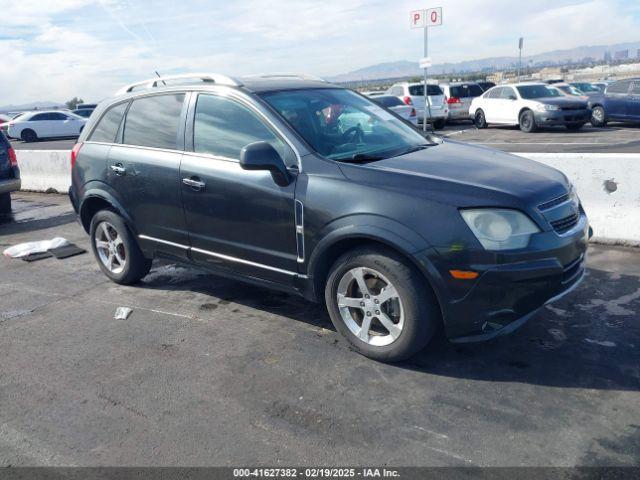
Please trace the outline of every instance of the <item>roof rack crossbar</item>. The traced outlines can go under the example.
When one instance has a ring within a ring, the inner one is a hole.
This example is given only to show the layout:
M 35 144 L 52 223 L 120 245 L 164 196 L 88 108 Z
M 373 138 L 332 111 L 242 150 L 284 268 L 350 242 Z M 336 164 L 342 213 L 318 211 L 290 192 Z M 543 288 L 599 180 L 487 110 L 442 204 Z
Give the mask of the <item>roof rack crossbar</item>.
M 214 73 L 192 73 L 188 74 L 183 74 L 163 76 L 133 83 L 125 86 L 118 90 L 116 94 L 119 95 L 129 93 L 138 87 L 142 87 L 149 89 L 157 87 L 159 83 L 168 81 L 194 79 L 217 84 L 240 87 L 243 84 L 238 80 L 226 75 Z
M 286 73 L 275 73 L 271 74 L 264 74 L 252 75 L 247 78 L 261 78 L 265 79 L 274 78 L 294 78 L 303 80 L 314 81 L 326 82 L 326 80 L 316 76 L 306 74 Z

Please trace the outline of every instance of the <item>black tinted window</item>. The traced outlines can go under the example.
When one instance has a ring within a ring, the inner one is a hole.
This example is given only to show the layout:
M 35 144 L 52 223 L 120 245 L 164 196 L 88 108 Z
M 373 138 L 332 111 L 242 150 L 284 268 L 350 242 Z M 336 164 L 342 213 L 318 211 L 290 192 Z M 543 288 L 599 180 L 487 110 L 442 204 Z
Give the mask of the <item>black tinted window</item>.
M 402 101 L 397 97 L 393 96 L 383 96 L 379 97 L 373 97 L 372 100 L 386 107 L 391 107 L 395 106 L 404 105 Z
M 28 121 L 42 121 L 49 120 L 49 114 L 43 113 L 32 116 Z
M 140 98 L 133 101 L 126 117 L 123 140 L 125 144 L 168 149 L 176 149 L 181 111 L 183 106 L 184 94 L 176 94 L 172 95 L 160 95 Z
M 56 121 L 67 120 L 69 117 L 67 115 L 60 113 L 50 113 L 49 116 L 49 120 L 58 120 Z
M 282 141 L 251 111 L 237 102 L 223 97 L 208 95 L 200 95 L 197 101 L 194 128 L 194 151 L 200 153 L 207 153 L 228 158 L 239 159 L 241 149 L 248 144 L 259 141 L 266 141 L 272 144 L 282 157 L 286 156 L 285 147 Z
M 463 98 L 476 97 L 482 95 L 483 91 L 479 85 L 475 84 L 465 84 L 467 85 L 450 86 L 450 93 L 452 98 Z
M 121 103 L 110 108 L 102 117 L 94 129 L 89 139 L 89 140 L 97 142 L 114 143 L 120 124 L 128 103 Z
M 631 85 L 631 80 L 628 80 L 624 81 L 620 81 L 609 85 L 606 92 L 609 93 L 627 93 L 629 89 L 630 83 Z
M 415 85 L 409 87 L 409 91 L 410 95 L 415 96 L 424 96 L 424 85 Z M 438 85 L 431 85 L 431 84 L 427 86 L 427 94 L 430 96 L 438 95 L 442 95 L 443 93 L 441 89 Z

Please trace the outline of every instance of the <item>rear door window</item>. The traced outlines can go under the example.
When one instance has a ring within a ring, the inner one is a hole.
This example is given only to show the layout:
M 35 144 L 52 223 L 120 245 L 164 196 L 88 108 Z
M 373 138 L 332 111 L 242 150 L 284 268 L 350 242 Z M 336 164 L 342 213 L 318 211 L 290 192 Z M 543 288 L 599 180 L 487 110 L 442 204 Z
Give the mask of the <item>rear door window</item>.
M 241 149 L 251 143 L 259 141 L 267 141 L 275 148 L 287 164 L 292 164 L 290 150 L 278 136 L 252 111 L 238 102 L 230 99 L 214 95 L 201 94 L 198 98 L 195 111 L 194 128 L 194 152 L 199 153 L 205 153 L 220 157 L 239 160 Z
M 427 87 L 427 94 L 430 96 L 434 96 L 443 95 L 441 88 L 437 85 L 428 84 Z M 409 87 L 409 91 L 410 95 L 415 96 L 424 96 L 424 85 L 415 85 Z
M 464 84 L 466 85 L 450 86 L 451 93 L 451 97 L 456 98 L 463 98 L 476 97 L 482 95 L 483 91 L 479 85 L 475 84 Z
M 631 80 L 626 80 L 628 81 L 620 81 L 612 84 L 607 88 L 606 93 L 617 94 L 625 94 L 628 92 L 630 84 L 631 84 Z
M 107 143 L 111 143 L 115 142 L 116 136 L 126 109 L 128 102 L 124 102 L 116 105 L 110 108 L 101 118 L 91 134 L 89 138 L 90 141 Z
M 160 95 L 138 98 L 133 101 L 126 116 L 123 137 L 123 144 L 175 150 L 181 142 L 178 142 L 178 135 L 185 94 Z

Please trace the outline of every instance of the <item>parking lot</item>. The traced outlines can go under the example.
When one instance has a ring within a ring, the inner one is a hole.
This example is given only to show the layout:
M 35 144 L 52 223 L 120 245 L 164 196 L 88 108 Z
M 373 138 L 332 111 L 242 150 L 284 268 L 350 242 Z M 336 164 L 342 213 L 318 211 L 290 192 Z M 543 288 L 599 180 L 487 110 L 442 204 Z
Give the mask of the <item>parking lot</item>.
M 4 363 L 0 378 L 0 465 L 408 465 L 516 466 L 637 465 L 640 460 L 640 258 L 636 250 L 594 245 L 590 247 L 587 279 L 572 295 L 546 308 L 515 334 L 486 343 L 453 346 L 440 337 L 411 361 L 396 365 L 379 364 L 354 353 L 333 329 L 323 308 L 296 297 L 251 287 L 168 263 L 157 263 L 141 284 L 123 288 L 104 278 L 90 253 L 62 260 L 50 258 L 32 263 L 0 257 L 0 347 Z M 62 236 L 89 250 L 89 243 L 64 196 L 20 192 L 14 198 L 14 216 L 0 225 L 1 248 L 21 242 Z M 114 320 L 114 312 L 119 305 L 134 308 L 128 320 Z M 456 136 L 486 134 L 492 140 L 501 128 Z
M 547 152 L 636 153 L 640 152 L 640 126 L 612 123 L 604 128 L 598 128 L 587 125 L 581 130 L 577 132 L 569 132 L 563 127 L 548 128 L 535 133 L 523 133 L 516 127 L 492 126 L 486 129 L 478 130 L 469 122 L 458 122 L 446 126 L 444 130 L 437 130 L 437 134 L 457 140 L 472 143 L 476 143 L 510 152 Z M 28 143 L 17 140 L 11 142 L 16 150 L 70 150 L 76 139 L 55 139 Z

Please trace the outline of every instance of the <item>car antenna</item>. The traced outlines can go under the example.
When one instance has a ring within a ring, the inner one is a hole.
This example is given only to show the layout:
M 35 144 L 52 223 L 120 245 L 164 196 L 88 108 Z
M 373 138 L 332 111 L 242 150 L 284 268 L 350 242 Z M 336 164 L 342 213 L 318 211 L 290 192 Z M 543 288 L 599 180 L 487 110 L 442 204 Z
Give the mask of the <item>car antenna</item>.
M 160 74 L 159 74 L 157 70 L 154 71 L 156 75 L 160 78 L 162 78 Z M 163 80 L 162 79 L 162 83 L 166 86 L 166 82 Z

